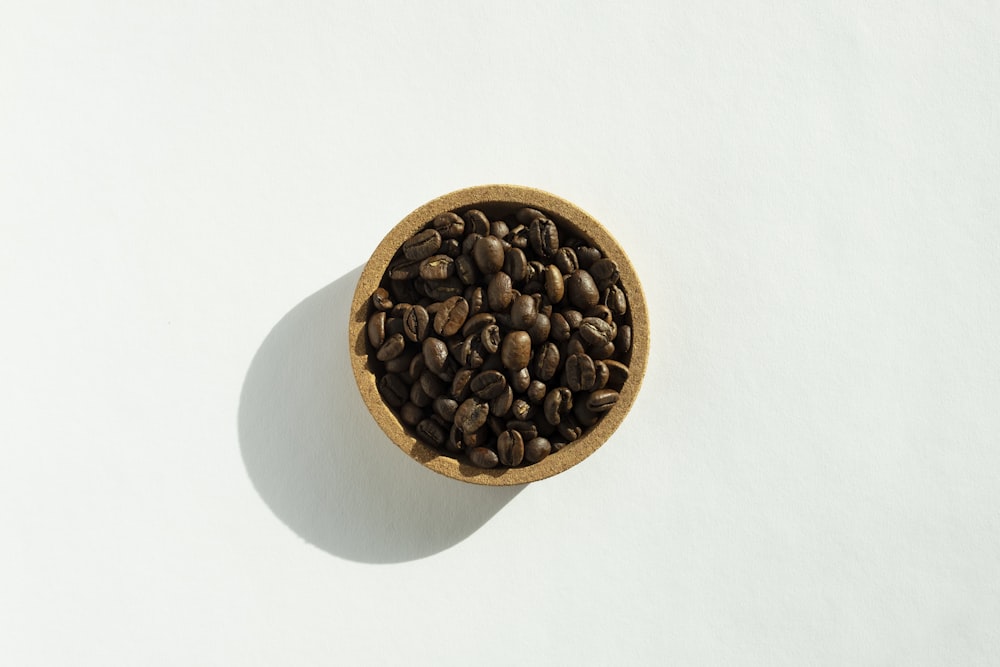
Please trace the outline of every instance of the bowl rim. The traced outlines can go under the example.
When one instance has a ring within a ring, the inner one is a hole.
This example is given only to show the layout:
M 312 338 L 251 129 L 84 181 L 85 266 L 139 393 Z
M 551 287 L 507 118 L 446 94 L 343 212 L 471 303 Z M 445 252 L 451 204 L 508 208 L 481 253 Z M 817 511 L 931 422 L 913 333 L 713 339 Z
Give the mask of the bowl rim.
M 552 193 L 526 186 L 502 184 L 491 184 L 463 188 L 438 197 L 413 210 L 385 235 L 365 265 L 356 285 L 349 318 L 348 335 L 351 364 L 356 383 L 366 407 L 381 429 L 395 445 L 412 458 L 434 472 L 462 482 L 488 486 L 520 485 L 548 478 L 569 469 L 589 456 L 607 441 L 622 422 L 634 403 L 646 371 L 649 351 L 649 316 L 643 289 L 633 266 L 624 250 L 603 225 L 580 207 Z M 629 303 L 632 321 L 632 346 L 628 380 L 619 393 L 619 401 L 602 419 L 581 437 L 537 463 L 515 468 L 480 469 L 436 450 L 408 433 L 377 390 L 374 374 L 368 369 L 367 334 L 367 318 L 370 296 L 379 285 L 390 261 L 403 243 L 437 216 L 450 211 L 490 205 L 519 205 L 538 209 L 554 217 L 561 228 L 566 227 L 600 249 L 618 265 L 621 284 Z

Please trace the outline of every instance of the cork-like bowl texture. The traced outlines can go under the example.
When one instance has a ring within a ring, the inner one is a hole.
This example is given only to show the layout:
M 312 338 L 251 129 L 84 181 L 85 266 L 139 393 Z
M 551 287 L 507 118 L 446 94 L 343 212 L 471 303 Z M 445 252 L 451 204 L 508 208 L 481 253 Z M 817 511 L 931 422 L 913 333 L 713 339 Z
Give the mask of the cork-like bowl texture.
M 627 414 L 637 395 L 646 369 L 649 346 L 648 312 L 639 279 L 626 253 L 603 225 L 577 206 L 555 195 L 528 187 L 509 185 L 484 185 L 459 190 L 430 201 L 409 214 L 385 236 L 368 261 L 358 281 L 351 306 L 349 326 L 349 340 L 352 369 L 363 400 L 380 428 L 406 454 L 433 471 L 463 482 L 492 486 L 524 484 L 553 476 L 579 463 L 608 441 Z M 620 392 L 617 404 L 579 438 L 537 463 L 514 468 L 481 469 L 425 444 L 406 427 L 382 398 L 376 386 L 376 377 L 369 359 L 366 325 L 372 311 L 370 296 L 379 286 L 390 262 L 403 243 L 442 213 L 452 211 L 460 213 L 476 207 L 492 218 L 523 207 L 531 207 L 546 213 L 560 228 L 585 240 L 618 264 L 620 276 L 620 284 L 628 299 L 633 331 L 628 378 Z

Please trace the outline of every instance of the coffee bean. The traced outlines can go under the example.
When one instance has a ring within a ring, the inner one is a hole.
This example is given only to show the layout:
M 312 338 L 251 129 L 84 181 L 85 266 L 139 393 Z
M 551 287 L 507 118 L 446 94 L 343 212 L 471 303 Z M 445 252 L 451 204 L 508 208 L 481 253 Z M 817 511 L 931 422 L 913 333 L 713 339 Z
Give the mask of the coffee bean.
M 488 326 L 495 323 L 495 316 L 491 313 L 478 313 L 469 317 L 463 325 L 462 330 L 463 337 L 479 333 Z
M 489 449 L 484 447 L 474 447 L 468 450 L 468 457 L 471 463 L 477 467 L 487 469 L 496 467 L 499 463 L 499 459 L 496 453 Z
M 558 303 L 563 299 L 564 293 L 564 284 L 563 275 L 560 269 L 554 265 L 549 265 L 545 271 L 544 283 L 546 293 L 551 303 Z
M 572 248 L 566 247 L 561 247 L 553 257 L 553 261 L 563 275 L 569 275 L 580 268 L 576 253 Z
M 512 331 L 507 333 L 503 340 L 501 350 L 501 357 L 504 367 L 511 370 L 518 370 L 527 366 L 530 360 L 531 354 L 531 340 L 529 334 L 524 331 Z
M 512 278 L 506 273 L 501 271 L 494 274 L 489 281 L 486 292 L 487 302 L 490 308 L 495 311 L 504 311 L 509 307 L 515 296 L 512 286 Z
M 528 388 L 531 381 L 530 371 L 526 368 L 522 368 L 517 370 L 508 371 L 508 385 L 512 387 L 515 392 L 524 393 Z
M 592 358 L 596 360 L 602 360 L 607 359 L 613 356 L 615 352 L 615 345 L 611 342 L 607 342 L 607 343 L 591 346 L 587 351 Z
M 469 384 L 475 373 L 474 369 L 464 368 L 457 371 L 452 381 L 449 395 L 456 401 L 461 402 L 468 398 L 471 391 Z
M 587 408 L 595 412 L 605 412 L 611 409 L 617 403 L 619 396 L 619 392 L 609 389 L 600 389 L 589 394 L 585 402 Z
M 560 387 L 550 391 L 546 396 L 543 405 L 543 413 L 546 421 L 553 425 L 557 425 L 561 422 L 562 416 L 569 412 L 573 405 L 573 398 L 572 393 L 568 387 Z
M 410 260 L 422 260 L 436 253 L 441 246 L 442 238 L 439 232 L 434 229 L 426 229 L 417 233 L 403 244 L 402 248 L 404 256 Z
M 600 293 L 594 280 L 590 273 L 583 269 L 579 269 L 571 274 L 565 282 L 565 292 L 567 297 L 572 304 L 578 308 L 582 309 L 586 309 L 597 304 L 599 300 Z
M 461 243 L 456 239 L 444 239 L 438 253 L 449 257 L 453 259 L 459 256 L 461 252 Z
M 477 287 L 472 289 L 470 294 L 464 298 L 470 303 L 470 314 L 477 314 L 484 311 L 484 305 L 486 302 L 484 289 L 480 287 Z
M 433 397 L 426 392 L 420 383 L 413 383 L 410 387 L 409 395 L 408 396 L 410 401 L 422 408 L 430 405 L 433 399 Z
M 428 337 L 423 342 L 422 347 L 422 351 L 427 368 L 434 373 L 439 373 L 443 370 L 448 358 L 449 354 L 447 346 L 441 339 L 433 337 Z
M 521 295 L 516 298 L 511 306 L 511 315 L 512 325 L 518 329 L 526 330 L 533 325 L 537 316 L 537 302 L 531 295 Z
M 542 218 L 537 218 L 532 221 L 528 227 L 528 239 L 531 246 L 535 251 L 539 255 L 546 258 L 552 257 L 557 251 L 559 247 L 559 239 L 558 230 L 554 222 L 550 220 Z
M 388 360 L 384 363 L 386 372 L 395 373 L 399 374 L 406 380 L 412 379 L 408 371 L 412 361 L 413 353 L 405 349 L 403 353 L 398 356 Z
M 572 416 L 568 416 L 560 422 L 557 428 L 560 435 L 566 442 L 572 442 L 582 436 L 583 430 L 581 427 Z
M 397 333 L 387 338 L 379 348 L 375 357 L 382 362 L 399 356 L 405 348 L 405 341 L 401 333 Z
M 506 223 L 502 220 L 494 220 L 490 222 L 490 234 L 498 238 L 505 239 L 509 233 L 509 229 Z
M 562 313 L 572 331 L 576 331 L 579 327 L 583 319 L 583 315 L 579 310 L 573 309 L 567 309 L 562 311 Z
M 585 428 L 592 426 L 599 420 L 601 415 L 587 407 L 585 401 L 576 401 L 573 407 L 573 415 L 581 426 Z
M 435 413 L 447 422 L 453 422 L 459 403 L 453 399 L 443 396 L 438 396 L 432 403 L 432 407 Z
M 611 341 L 613 337 L 611 325 L 603 320 L 595 317 L 586 317 L 581 323 L 579 331 L 582 339 L 589 345 L 603 345 Z
M 528 270 L 528 261 L 523 250 L 513 246 L 505 255 L 503 270 L 510 278 L 514 283 L 519 283 L 525 280 Z
M 425 419 L 417 424 L 416 429 L 417 433 L 424 441 L 429 443 L 438 448 L 443 446 L 447 437 L 445 429 L 432 419 Z
M 600 304 L 588 309 L 584 314 L 585 318 L 590 317 L 600 319 L 610 325 L 614 325 L 614 316 L 611 310 L 606 305 Z
M 473 251 L 473 257 L 478 268 L 485 274 L 491 274 L 500 271 L 503 265 L 504 253 L 503 247 L 499 238 L 492 236 L 484 236 L 476 241 Z
M 387 290 L 379 286 L 372 295 L 371 301 L 374 308 L 379 311 L 387 311 L 393 308 L 393 303 Z
M 421 342 L 427 337 L 430 317 L 427 311 L 423 306 L 415 305 L 407 311 L 407 313 L 403 319 L 404 331 L 405 336 L 410 340 L 416 342 Z
M 399 375 L 392 373 L 387 373 L 378 381 L 378 388 L 386 403 L 395 408 L 399 409 L 408 400 L 409 392 L 409 388 Z
M 419 275 L 426 280 L 443 280 L 453 275 L 455 271 L 454 262 L 452 258 L 443 254 L 438 254 L 427 258 L 421 261 L 419 268 Z
M 419 375 L 418 381 L 421 387 L 426 394 L 433 399 L 443 394 L 445 390 L 444 382 L 439 377 L 428 370 L 426 370 Z
M 623 354 L 626 354 L 631 351 L 632 343 L 632 327 L 629 325 L 623 325 L 618 328 L 618 334 L 616 338 L 617 346 L 618 350 Z
M 551 326 L 551 330 L 550 335 L 554 340 L 562 342 L 568 340 L 571 334 L 571 330 L 569 324 L 563 314 L 557 312 L 552 314 L 550 318 Z
M 610 371 L 605 361 L 599 360 L 595 360 L 594 364 L 595 368 L 595 382 L 592 389 L 594 390 L 603 389 L 606 385 L 610 376 Z
M 367 329 L 368 340 L 374 348 L 379 348 L 384 343 L 385 337 L 385 331 L 386 313 L 380 311 L 372 315 L 368 320 Z
M 411 381 L 417 381 L 417 380 L 426 368 L 426 365 L 422 354 L 413 353 L 409 351 L 400 357 L 412 355 L 410 363 L 407 369 L 406 374 Z
M 568 357 L 574 354 L 585 354 L 587 351 L 587 347 L 580 337 L 579 332 L 574 332 L 565 345 L 565 356 Z
M 593 264 L 595 262 L 601 258 L 601 252 L 595 248 L 586 246 L 576 247 L 575 251 L 580 269 L 589 269 Z
M 506 423 L 507 429 L 518 431 L 521 435 L 523 440 L 530 440 L 538 436 L 537 426 L 533 421 L 510 420 Z
M 455 274 L 464 285 L 475 285 L 478 281 L 478 273 L 476 265 L 470 256 L 463 254 L 459 254 L 454 260 L 454 268 Z
M 629 368 L 621 362 L 609 359 L 602 362 L 607 368 L 609 372 L 608 380 L 606 387 L 614 389 L 621 390 L 628 379 L 629 375 Z
M 422 259 L 402 259 L 394 262 L 389 268 L 389 276 L 392 280 L 401 281 L 408 281 L 412 280 L 418 276 Z
M 459 296 L 454 296 L 444 301 L 441 307 L 435 316 L 434 325 L 434 329 L 439 335 L 448 336 L 454 335 L 461 329 L 465 322 L 469 312 L 469 304 L 465 299 Z
M 515 215 L 516 220 L 520 223 L 527 226 L 536 219 L 547 217 L 542 212 L 536 209 L 528 207 L 525 207 L 518 210 Z
M 507 386 L 502 393 L 490 400 L 490 413 L 497 417 L 501 417 L 507 414 L 511 409 L 514 400 L 513 395 L 513 391 L 510 386 Z
M 624 291 L 616 285 L 611 285 L 604 293 L 602 299 L 602 303 L 610 309 L 615 315 L 622 316 L 627 312 L 627 302 Z
M 520 465 L 524 456 L 524 442 L 521 433 L 515 430 L 508 430 L 500 434 L 497 441 L 497 454 L 500 463 L 511 468 Z
M 484 236 L 489 235 L 490 224 L 489 220 L 485 214 L 481 211 L 476 209 L 471 209 L 462 215 L 466 223 L 466 233 L 475 233 Z
M 589 268 L 589 271 L 596 283 L 599 289 L 603 291 L 618 281 L 620 277 L 618 266 L 613 260 L 606 258 L 596 260 Z
M 554 377 L 559 368 L 560 358 L 560 354 L 557 346 L 551 342 L 547 342 L 542 345 L 535 356 L 535 376 L 540 380 L 546 382 Z
M 440 301 L 456 296 L 461 296 L 464 291 L 464 286 L 457 277 L 452 276 L 443 280 L 434 280 L 426 281 L 424 293 L 430 298 L 435 300 Z
M 424 412 L 422 408 L 411 402 L 408 401 L 400 407 L 400 417 L 404 424 L 411 426 L 417 425 L 420 421 L 424 419 Z
M 548 456 L 552 449 L 550 441 L 543 437 L 537 437 L 524 444 L 524 460 L 530 463 L 536 463 L 542 460 Z
M 551 325 L 549 316 L 539 311 L 533 325 L 527 330 L 531 339 L 533 344 L 537 345 L 546 341 L 550 335 Z
M 455 423 L 467 436 L 484 426 L 489 415 L 489 404 L 476 398 L 469 398 L 462 403 L 458 408 L 455 415 Z
M 566 384 L 571 391 L 589 391 L 593 386 L 596 380 L 596 373 L 593 359 L 586 354 L 579 353 L 572 354 L 566 359 L 564 372 Z
M 464 234 L 465 226 L 464 220 L 455 213 L 449 212 L 437 216 L 432 222 L 433 229 L 438 232 L 443 239 L 455 239 L 459 238 Z
M 484 400 L 488 400 L 496 397 L 506 389 L 507 385 L 505 376 L 500 372 L 491 370 L 482 372 L 473 377 L 470 384 L 470 388 L 475 395 Z
M 548 391 L 548 388 L 546 384 L 537 380 L 532 380 L 529 385 L 526 392 L 527 397 L 530 402 L 537 405 L 542 403 Z
M 509 408 L 511 416 L 517 420 L 531 420 L 537 412 L 537 408 L 526 401 L 522 399 L 513 400 Z
M 501 331 L 498 325 L 494 324 L 490 324 L 480 332 L 480 336 L 483 347 L 488 353 L 493 354 L 499 350 L 502 340 Z

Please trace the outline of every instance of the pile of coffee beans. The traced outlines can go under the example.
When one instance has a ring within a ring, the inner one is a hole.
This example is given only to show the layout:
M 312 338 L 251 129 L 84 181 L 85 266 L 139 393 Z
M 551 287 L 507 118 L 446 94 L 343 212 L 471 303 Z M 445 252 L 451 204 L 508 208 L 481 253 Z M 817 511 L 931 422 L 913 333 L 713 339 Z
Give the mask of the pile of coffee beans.
M 569 233 L 545 213 L 535 209 L 510 207 L 505 211 L 472 209 L 441 214 L 401 245 L 371 298 L 367 332 L 370 364 L 381 396 L 416 437 L 433 447 L 481 468 L 535 464 L 577 439 L 613 408 L 628 377 L 632 338 L 631 315 L 616 263 L 584 240 Z

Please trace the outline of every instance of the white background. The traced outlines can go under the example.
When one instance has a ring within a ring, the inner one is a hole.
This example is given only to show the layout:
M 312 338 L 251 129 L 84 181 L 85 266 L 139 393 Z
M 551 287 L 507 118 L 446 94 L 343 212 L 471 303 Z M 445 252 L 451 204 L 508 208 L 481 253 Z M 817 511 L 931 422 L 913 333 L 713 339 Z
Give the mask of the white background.
M 0 377 L 0 656 L 7 665 L 657 665 L 997 665 L 1000 657 L 1000 13 L 996 2 L 790 3 L 432 2 L 5 3 L 0 11 L 0 286 L 4 316 Z M 634 410 L 606 446 L 567 474 L 520 489 L 479 489 L 436 476 L 403 456 L 378 430 L 356 394 L 346 358 L 347 307 L 360 267 L 389 228 L 423 202 L 462 186 L 507 182 L 539 187 L 574 201 L 604 222 L 630 254 L 647 290 L 653 335 L 648 375 Z

